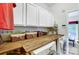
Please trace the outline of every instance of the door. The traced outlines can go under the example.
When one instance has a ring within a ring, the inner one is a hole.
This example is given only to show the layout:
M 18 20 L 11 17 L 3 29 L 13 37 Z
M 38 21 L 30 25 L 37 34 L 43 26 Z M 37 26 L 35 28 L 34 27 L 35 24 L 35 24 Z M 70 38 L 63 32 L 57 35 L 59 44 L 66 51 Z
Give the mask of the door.
M 39 11 L 39 26 L 46 26 L 47 24 L 46 25 L 47 21 L 46 19 L 47 15 L 46 17 L 46 11 L 42 8 L 40 6 Z
M 53 26 L 54 22 L 54 20 L 51 13 L 44 9 L 40 7 L 39 10 L 39 25 L 43 27 L 49 27 Z
M 47 25 L 45 26 L 50 27 L 51 27 L 53 23 L 53 21 L 52 14 L 49 12 L 47 12 L 46 17 L 47 15 L 46 20 L 47 24 L 46 22 Z
M 18 26 L 23 25 L 23 3 L 16 3 L 16 7 L 13 9 L 14 15 L 14 22 L 15 26 Z
M 30 26 L 37 26 L 38 24 L 37 19 L 38 21 L 37 15 L 37 11 L 38 13 L 37 8 L 37 7 L 31 4 L 27 4 L 27 25 Z
M 51 27 L 55 26 L 54 25 L 54 21 L 55 23 L 54 18 L 54 17 L 55 16 L 51 15 Z

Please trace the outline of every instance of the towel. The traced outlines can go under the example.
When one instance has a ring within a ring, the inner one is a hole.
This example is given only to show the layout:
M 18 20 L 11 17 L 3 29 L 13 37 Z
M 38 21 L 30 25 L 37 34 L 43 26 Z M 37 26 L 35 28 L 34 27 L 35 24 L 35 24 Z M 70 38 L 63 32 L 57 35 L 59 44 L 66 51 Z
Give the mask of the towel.
M 13 19 L 14 21 L 13 14 L 13 8 L 16 7 L 16 4 L 12 3 L 0 3 L 0 30 L 13 30 L 14 28 L 14 22 Z

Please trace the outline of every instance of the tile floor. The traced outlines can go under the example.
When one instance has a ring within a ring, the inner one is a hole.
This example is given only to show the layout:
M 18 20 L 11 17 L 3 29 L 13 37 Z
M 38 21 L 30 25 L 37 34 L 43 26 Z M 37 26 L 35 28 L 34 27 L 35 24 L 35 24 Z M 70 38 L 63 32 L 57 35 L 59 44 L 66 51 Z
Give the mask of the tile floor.
M 74 48 L 72 45 L 69 45 L 69 54 L 74 55 L 79 55 L 79 53 L 78 48 L 79 50 L 78 46 L 79 48 L 79 44 L 76 44 Z
M 68 55 L 75 55 L 79 55 L 79 44 L 76 44 L 74 48 L 72 44 L 69 44 L 69 50 Z M 64 52 L 62 51 L 61 50 L 61 55 L 67 55 L 65 52 L 65 50 Z

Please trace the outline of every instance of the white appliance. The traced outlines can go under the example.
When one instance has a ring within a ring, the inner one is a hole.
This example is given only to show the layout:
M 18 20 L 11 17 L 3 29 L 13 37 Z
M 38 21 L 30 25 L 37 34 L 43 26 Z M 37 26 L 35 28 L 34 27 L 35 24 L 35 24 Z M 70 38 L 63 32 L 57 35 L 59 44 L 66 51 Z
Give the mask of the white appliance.
M 55 41 L 53 42 L 52 42 L 48 44 L 37 49 L 32 52 L 33 55 L 47 55 L 52 53 L 55 54 L 56 50 L 56 45 Z

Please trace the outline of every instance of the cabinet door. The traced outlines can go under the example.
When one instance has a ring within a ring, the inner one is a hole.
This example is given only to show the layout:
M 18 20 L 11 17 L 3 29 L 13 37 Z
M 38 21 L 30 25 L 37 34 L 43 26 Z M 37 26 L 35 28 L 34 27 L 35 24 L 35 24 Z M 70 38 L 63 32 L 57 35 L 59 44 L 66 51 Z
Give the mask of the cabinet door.
M 46 26 L 47 24 L 46 25 L 47 21 L 46 19 L 47 15 L 46 17 L 46 12 L 43 8 L 39 8 L 39 25 L 42 26 Z
M 37 26 L 38 24 L 37 19 L 38 21 L 37 16 L 37 11 L 38 13 L 37 8 L 37 7 L 33 5 L 29 4 L 27 4 L 27 25 L 30 26 Z
M 16 3 L 16 7 L 13 9 L 14 15 L 14 22 L 15 26 L 18 26 L 23 25 L 23 16 L 22 18 L 23 14 L 23 3 Z
M 39 8 L 39 25 L 41 26 L 48 27 L 52 27 L 53 25 L 53 21 L 52 14 L 46 10 L 42 8 Z
M 54 17 L 55 16 L 51 15 L 51 27 L 55 26 L 54 25 L 54 21 L 55 23 L 54 18 Z
M 52 19 L 51 15 L 47 10 L 46 15 L 47 16 L 46 19 L 47 24 L 46 22 L 47 26 L 46 24 L 47 27 L 51 27 L 51 25 L 52 21 L 51 23 Z
M 49 12 L 48 11 L 45 13 L 46 17 L 46 22 L 45 20 L 46 24 L 45 22 L 46 26 L 47 27 L 53 27 L 54 25 L 54 19 L 53 15 Z

